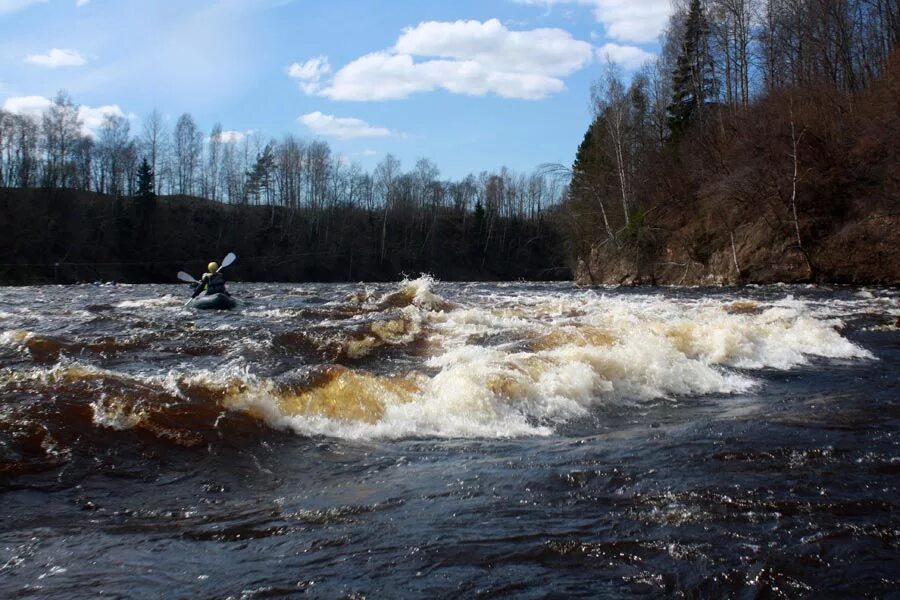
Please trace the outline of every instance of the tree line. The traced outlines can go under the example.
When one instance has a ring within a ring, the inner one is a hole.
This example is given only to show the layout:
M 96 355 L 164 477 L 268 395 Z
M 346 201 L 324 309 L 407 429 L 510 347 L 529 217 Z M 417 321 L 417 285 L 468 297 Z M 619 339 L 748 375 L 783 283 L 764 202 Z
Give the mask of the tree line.
M 895 144 L 897 55 L 895 50 L 900 34 L 900 0 L 679 0 L 661 41 L 662 53 L 626 82 L 617 66 L 610 61 L 592 88 L 593 119 L 577 151 L 566 203 L 568 245 L 582 267 L 579 278 L 606 280 L 615 274 L 634 280 L 666 278 L 667 265 L 708 267 L 714 253 L 727 253 L 733 271 L 726 279 L 744 281 L 755 268 L 759 278 L 784 276 L 749 264 L 750 246 L 782 245 L 778 261 L 800 264 L 806 278 L 815 278 L 831 268 L 811 255 L 811 248 L 848 220 L 890 212 L 897 202 L 895 178 L 887 174 L 896 167 L 896 151 L 878 152 Z
M 60 91 L 40 118 L 0 110 L 0 187 L 87 190 L 115 197 L 136 195 L 140 163 L 146 160 L 153 174 L 155 194 L 199 197 L 231 204 L 320 209 L 329 205 L 353 205 L 369 210 L 397 207 L 424 211 L 439 206 L 451 206 L 461 212 L 474 212 L 476 205 L 498 216 L 533 219 L 559 201 L 561 189 L 557 182 L 538 171 L 528 174 L 514 173 L 507 169 L 470 175 L 458 181 L 441 180 L 438 166 L 425 157 L 418 160 L 411 171 L 404 172 L 399 159 L 388 153 L 371 174 L 332 151 L 327 141 L 308 141 L 293 135 L 265 140 L 259 135 L 226 131 L 217 123 L 208 134 L 201 131 L 190 113 L 182 114 L 169 130 L 162 115 L 155 110 L 143 119 L 140 133 L 133 135 L 129 118 L 107 113 L 95 135 L 84 131 L 77 106 L 65 91 Z
M 157 110 L 143 118 L 138 134 L 132 133 L 130 119 L 109 113 L 96 132 L 85 132 L 76 103 L 62 90 L 39 118 L 0 111 L 0 187 L 24 190 L 54 198 L 54 202 L 84 203 L 91 195 L 111 199 L 113 203 L 97 200 L 111 227 L 122 230 L 119 237 L 153 245 L 155 255 L 162 253 L 157 240 L 171 238 L 162 229 L 193 236 L 178 223 L 155 210 L 175 214 L 176 205 L 156 198 L 206 199 L 213 204 L 187 203 L 192 209 L 214 210 L 244 219 L 242 235 L 252 239 L 276 232 L 280 246 L 259 242 L 246 249 L 254 255 L 335 255 L 334 232 L 352 222 L 360 228 L 355 242 L 376 254 L 377 262 L 348 270 L 337 264 L 322 270 L 303 268 L 291 273 L 294 278 L 387 278 L 417 269 L 439 269 L 449 277 L 490 278 L 523 277 L 566 277 L 563 255 L 556 251 L 555 212 L 566 189 L 558 179 L 542 171 L 518 174 L 504 167 L 497 172 L 482 171 L 454 181 L 441 178 L 438 165 L 423 157 L 405 172 L 398 158 L 388 153 L 370 173 L 333 151 L 326 142 L 289 135 L 267 140 L 258 135 L 225 131 L 218 123 L 207 133 L 202 132 L 190 114 L 182 114 L 170 128 Z M 431 255 L 454 245 L 467 250 L 460 271 Z M 119 240 L 108 248 L 109 256 L 145 256 L 146 250 Z M 153 281 L 163 274 L 145 270 L 132 278 Z M 44 263 L 56 259 L 34 252 L 29 260 Z M 350 237 L 340 242 L 342 256 L 351 254 Z M 515 258 L 527 264 L 504 265 L 503 259 Z M 12 199 L 11 210 L 28 210 Z M 270 274 L 261 268 L 254 275 L 264 279 Z M 67 228 L 64 238 L 80 238 Z M 185 253 L 199 250 L 179 244 Z

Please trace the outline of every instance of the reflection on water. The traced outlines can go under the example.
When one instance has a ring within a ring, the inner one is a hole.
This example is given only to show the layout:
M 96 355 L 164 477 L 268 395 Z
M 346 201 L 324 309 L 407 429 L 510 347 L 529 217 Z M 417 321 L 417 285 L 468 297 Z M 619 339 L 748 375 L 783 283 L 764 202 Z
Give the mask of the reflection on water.
M 891 325 L 900 313 L 898 291 L 776 286 L 741 290 L 582 290 L 567 284 L 445 284 L 422 278 L 391 285 L 232 285 L 240 303 L 236 311 L 202 313 L 183 308 L 184 290 L 170 286 L 0 288 L 0 481 L 5 524 L 0 531 L 0 591 L 7 595 L 77 597 L 102 587 L 114 595 L 159 595 L 175 586 L 187 597 L 338 596 L 486 596 L 609 595 L 780 596 L 882 594 L 897 584 L 899 522 L 896 507 L 899 334 Z

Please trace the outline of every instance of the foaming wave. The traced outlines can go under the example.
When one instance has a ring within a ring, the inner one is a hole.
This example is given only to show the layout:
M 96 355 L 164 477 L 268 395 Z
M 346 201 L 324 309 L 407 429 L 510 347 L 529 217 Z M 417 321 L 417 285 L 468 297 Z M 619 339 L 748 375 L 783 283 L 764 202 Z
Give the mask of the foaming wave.
M 377 319 L 367 323 L 343 339 L 337 341 L 340 356 L 345 356 L 352 359 L 358 359 L 363 358 L 384 347 L 408 345 L 420 339 L 423 334 L 423 320 L 418 310 L 409 310 L 413 307 L 404 307 L 397 318 L 391 318 Z
M 647 343 L 670 346 L 690 359 L 721 366 L 748 369 L 770 368 L 787 369 L 808 362 L 810 357 L 873 359 L 872 354 L 841 336 L 842 320 L 820 318 L 807 304 L 791 301 L 768 305 L 746 301 L 729 302 L 705 301 L 700 303 L 680 302 L 652 296 L 599 296 L 572 300 L 571 304 L 584 310 L 584 316 L 566 316 L 566 311 L 551 319 L 550 325 L 534 324 L 539 333 L 546 334 L 559 326 L 593 327 L 614 338 L 618 345 L 648 335 Z
M 23 347 L 26 340 L 34 334 L 32 332 L 25 330 L 7 330 L 0 334 L 0 344 L 9 347 Z
M 392 307 L 399 308 L 410 305 L 429 311 L 438 311 L 450 308 L 451 304 L 432 290 L 437 281 L 430 276 L 424 275 L 414 280 L 404 279 L 399 285 L 399 290 L 386 294 L 375 302 L 375 306 L 380 310 Z
M 132 431 L 142 435 L 142 439 L 187 447 L 201 446 L 205 444 L 236 441 L 247 429 L 246 421 L 258 422 L 223 408 L 223 400 L 232 387 L 240 384 L 229 378 L 224 386 L 202 385 L 172 373 L 163 378 L 154 376 L 130 375 L 72 361 L 65 360 L 49 369 L 35 369 L 6 374 L 0 380 L 0 393 L 20 400 L 0 421 L 9 431 L 11 437 L 4 435 L 4 428 L 0 426 L 0 445 L 8 443 L 20 448 L 17 470 L 46 460 L 46 452 L 36 452 L 34 446 L 20 431 L 30 432 L 29 428 L 46 433 L 42 438 L 58 441 L 67 448 L 102 444 L 106 442 L 103 430 Z
M 139 426 L 147 417 L 147 411 L 124 402 L 112 400 L 108 397 L 95 399 L 90 405 L 93 412 L 93 422 L 99 426 L 119 430 L 133 429 Z
M 168 294 L 161 297 L 122 301 L 115 306 L 118 308 L 143 308 L 166 307 L 182 307 L 184 304 L 184 300 Z
M 298 382 L 279 382 L 249 377 L 244 386 L 227 395 L 224 403 L 229 409 L 245 411 L 278 428 L 289 429 L 304 435 L 321 435 L 353 439 L 417 437 L 511 437 L 527 435 L 548 435 L 552 430 L 530 423 L 527 414 L 503 397 L 501 390 L 472 384 L 468 389 L 460 389 L 456 383 L 440 377 L 431 378 L 416 372 L 393 376 L 384 376 L 364 371 L 333 366 L 314 372 Z
M 189 446 L 221 439 L 220 423 L 239 418 L 302 434 L 355 438 L 447 437 L 506 437 L 550 435 L 564 423 L 588 416 L 603 419 L 603 407 L 622 407 L 708 395 L 737 395 L 759 386 L 754 369 L 791 369 L 814 358 L 873 359 L 872 354 L 841 336 L 842 321 L 822 316 L 818 308 L 792 298 L 773 303 L 735 299 L 678 300 L 654 295 L 526 293 L 516 296 L 471 296 L 456 304 L 434 293 L 434 280 L 426 277 L 400 283 L 393 291 L 378 296 L 367 291 L 303 317 L 270 338 L 240 342 L 225 364 L 214 370 L 185 373 L 184 365 L 160 372 L 132 376 L 68 364 L 58 355 L 91 350 L 106 354 L 131 341 L 97 337 L 76 346 L 21 330 L 0 334 L 0 344 L 46 353 L 61 364 L 43 374 L 39 392 L 47 397 L 72 397 L 90 406 L 93 424 L 100 428 L 148 431 L 158 438 Z M 257 373 L 257 365 L 246 358 L 249 343 L 255 357 L 276 353 L 280 363 L 268 376 Z M 219 325 L 210 335 L 226 337 L 239 325 Z M 162 306 L 181 304 L 170 296 L 156 300 Z
M 747 369 L 773 368 L 786 369 L 807 363 L 812 356 L 831 358 L 874 358 L 871 353 L 843 338 L 837 330 L 844 325 L 840 320 L 822 321 L 808 315 L 802 307 L 776 307 L 767 308 L 758 314 L 736 314 L 713 309 L 706 309 L 680 317 L 669 323 L 657 323 L 650 326 L 665 335 L 671 344 L 687 356 L 711 363 Z
M 591 346 L 581 342 L 544 351 L 507 353 L 501 350 L 466 345 L 429 360 L 427 366 L 439 369 L 432 378 L 419 373 L 388 377 L 334 366 L 298 386 L 287 386 L 268 381 L 255 381 L 226 400 L 229 408 L 247 410 L 277 427 L 286 427 L 303 434 L 358 438 L 438 437 L 513 437 L 551 434 L 555 426 L 588 413 L 591 407 L 606 402 L 622 402 L 678 394 L 742 391 L 753 385 L 749 379 L 690 360 L 670 347 L 658 347 L 652 356 L 644 349 L 645 339 L 614 346 Z
M 809 362 L 810 357 L 871 359 L 873 355 L 840 336 L 841 321 L 816 319 L 802 303 L 767 305 L 755 302 L 679 302 L 651 297 L 611 297 L 587 295 L 563 300 L 534 299 L 517 307 L 485 305 L 422 313 L 440 337 L 439 352 L 424 363 L 433 374 L 414 373 L 390 377 L 342 368 L 331 368 L 293 387 L 266 382 L 255 384 L 230 400 L 230 407 L 249 409 L 272 425 L 307 434 L 356 438 L 439 437 L 508 437 L 550 434 L 560 424 L 590 414 L 594 407 L 719 394 L 742 394 L 759 385 L 751 370 L 764 368 L 787 369 Z M 363 353 L 373 336 L 370 330 L 357 340 Z M 409 332 L 393 324 L 400 338 Z
M 46 363 L 52 363 L 60 359 L 62 355 L 75 355 L 87 352 L 97 354 L 111 355 L 141 348 L 147 345 L 146 341 L 134 336 L 124 337 L 104 336 L 86 340 L 72 341 L 63 338 L 39 334 L 24 330 L 10 330 L 0 334 L 0 345 L 9 347 L 26 352 L 37 362 Z

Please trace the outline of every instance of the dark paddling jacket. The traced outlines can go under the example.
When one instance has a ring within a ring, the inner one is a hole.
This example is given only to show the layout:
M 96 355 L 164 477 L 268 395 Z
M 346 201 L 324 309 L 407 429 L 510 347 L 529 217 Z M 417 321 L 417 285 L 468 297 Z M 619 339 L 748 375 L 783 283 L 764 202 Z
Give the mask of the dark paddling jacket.
M 225 288 L 226 277 L 222 272 L 218 271 L 214 273 L 205 273 L 202 277 L 200 283 L 195 290 L 192 297 L 196 297 L 205 291 L 207 295 L 220 294 L 230 295 Z

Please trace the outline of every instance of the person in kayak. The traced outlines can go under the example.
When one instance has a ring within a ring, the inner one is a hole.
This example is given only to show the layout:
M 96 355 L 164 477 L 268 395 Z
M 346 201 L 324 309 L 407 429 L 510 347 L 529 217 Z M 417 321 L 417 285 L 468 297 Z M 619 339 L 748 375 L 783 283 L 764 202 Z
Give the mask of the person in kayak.
M 208 264 L 208 272 L 203 275 L 200 282 L 194 291 L 192 298 L 195 298 L 205 291 L 207 296 L 219 293 L 230 296 L 225 286 L 226 279 L 224 273 L 219 268 L 219 264 L 213 261 Z

